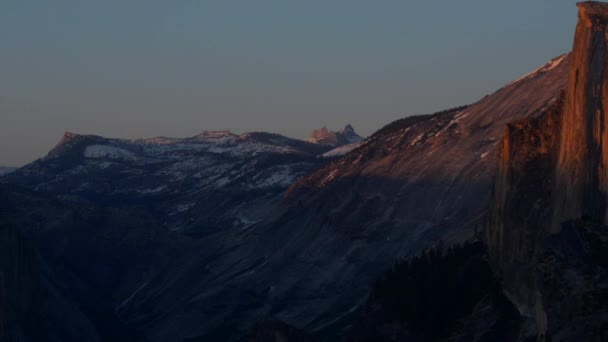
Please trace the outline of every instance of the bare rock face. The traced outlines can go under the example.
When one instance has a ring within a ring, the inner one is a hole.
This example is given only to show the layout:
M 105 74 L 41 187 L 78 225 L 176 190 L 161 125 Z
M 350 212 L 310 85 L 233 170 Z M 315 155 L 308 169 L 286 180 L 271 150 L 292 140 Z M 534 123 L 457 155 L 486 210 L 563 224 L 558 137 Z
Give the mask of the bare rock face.
M 563 133 L 561 137 L 556 179 L 557 185 L 555 216 L 552 229 L 557 230 L 561 221 L 584 216 L 606 223 L 608 219 L 607 211 L 608 171 L 608 121 L 605 120 L 608 107 L 607 43 L 608 39 L 608 4 L 596 2 L 579 3 L 579 20 L 576 30 L 564 110 Z
M 550 246 L 549 241 L 559 235 L 566 221 L 583 219 L 600 224 L 607 223 L 608 159 L 608 124 L 606 114 L 608 104 L 607 83 L 608 4 L 593 2 L 578 3 L 579 15 L 566 90 L 561 99 L 538 118 L 529 118 L 511 123 L 507 129 L 499 147 L 496 178 L 490 208 L 486 240 L 492 262 L 501 275 L 503 290 L 523 315 L 531 318 L 539 340 L 558 337 L 559 327 L 569 321 L 563 317 L 584 319 L 583 311 L 575 310 L 554 293 L 568 290 L 568 286 L 547 282 L 547 268 L 552 267 L 552 276 L 561 272 L 567 267 L 556 262 L 549 265 L 543 261 Z M 561 331 L 559 336 L 579 333 L 572 331 Z
M 324 145 L 336 146 L 341 146 L 360 142 L 363 138 L 357 134 L 352 126 L 349 124 L 342 129 L 336 132 L 330 130 L 325 127 L 320 128 L 313 131 L 307 141 L 313 143 Z
M 535 260 L 545 237 L 549 234 L 552 209 L 554 182 L 553 172 L 558 156 L 558 147 L 561 128 L 564 98 L 563 93 L 558 100 L 548 111 L 538 118 L 524 118 L 508 125 L 498 150 L 496 179 L 490 206 L 489 223 L 486 233 L 488 251 L 493 262 L 502 275 L 505 291 L 524 316 L 535 317 L 534 306 L 536 302 L 535 269 Z
M 326 128 L 328 127 L 321 127 L 323 128 L 313 130 L 308 141 L 313 141 L 317 143 L 327 144 L 334 145 L 338 143 L 336 133 L 331 131 Z

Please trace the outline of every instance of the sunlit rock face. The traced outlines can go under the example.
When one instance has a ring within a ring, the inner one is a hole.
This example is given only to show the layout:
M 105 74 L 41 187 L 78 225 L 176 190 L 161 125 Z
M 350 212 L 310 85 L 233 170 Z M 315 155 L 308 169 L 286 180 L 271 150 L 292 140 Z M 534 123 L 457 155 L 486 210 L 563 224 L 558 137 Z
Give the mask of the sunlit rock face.
M 555 275 L 561 272 L 559 264 L 552 261 L 550 267 L 542 261 L 548 249 L 547 239 L 560 235 L 565 221 L 582 219 L 606 225 L 608 179 L 608 128 L 605 115 L 607 107 L 607 45 L 608 4 L 594 2 L 578 3 L 579 14 L 566 89 L 559 101 L 537 118 L 529 118 L 511 123 L 507 128 L 498 151 L 497 174 L 491 201 L 486 240 L 492 262 L 500 274 L 505 292 L 523 315 L 531 318 L 538 336 L 554 336 L 560 324 L 565 324 L 565 306 L 550 294 L 566 288 L 546 281 L 546 268 L 551 267 Z M 569 307 L 568 317 L 583 317 L 583 311 Z M 582 289 L 592 284 L 577 284 Z
M 579 3 L 579 20 L 576 30 L 564 110 L 563 132 L 561 139 L 556 181 L 557 183 L 555 217 L 553 223 L 554 230 L 558 228 L 561 221 L 568 218 L 589 217 L 604 223 L 608 222 L 607 210 L 608 170 L 608 121 L 606 121 L 606 112 L 608 108 L 607 46 L 608 4 L 595 2 Z
M 336 132 L 328 130 L 326 126 L 319 129 L 314 129 L 307 140 L 309 142 L 324 145 L 328 145 L 337 147 L 345 145 L 352 144 L 360 142 L 363 138 L 357 134 L 352 126 L 349 124 L 342 129 Z

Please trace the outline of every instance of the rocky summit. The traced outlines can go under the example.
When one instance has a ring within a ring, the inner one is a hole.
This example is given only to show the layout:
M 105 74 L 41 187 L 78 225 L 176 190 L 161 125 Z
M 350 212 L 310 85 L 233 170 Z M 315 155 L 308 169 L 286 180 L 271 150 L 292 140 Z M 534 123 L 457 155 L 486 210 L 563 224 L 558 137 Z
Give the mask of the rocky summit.
M 318 144 L 334 146 L 335 147 L 341 147 L 339 146 L 354 144 L 360 142 L 363 138 L 357 134 L 352 126 L 349 124 L 337 132 L 331 131 L 324 127 L 314 130 L 306 141 Z

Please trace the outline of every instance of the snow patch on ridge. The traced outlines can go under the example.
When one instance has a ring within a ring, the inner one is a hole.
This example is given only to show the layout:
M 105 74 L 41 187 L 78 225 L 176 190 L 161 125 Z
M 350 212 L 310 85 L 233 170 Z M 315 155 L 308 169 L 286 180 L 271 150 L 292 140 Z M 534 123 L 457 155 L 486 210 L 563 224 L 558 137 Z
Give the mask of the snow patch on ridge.
M 264 174 L 259 174 L 254 177 L 256 183 L 251 186 L 251 188 L 264 188 L 280 186 L 281 187 L 286 187 L 294 183 L 296 179 L 297 174 L 290 167 L 286 166 L 279 166 L 270 171 L 271 173 L 269 177 L 265 171 Z
M 95 159 L 100 158 L 106 158 L 119 160 L 130 161 L 136 160 L 137 158 L 134 153 L 131 152 L 124 149 L 106 145 L 91 145 L 87 146 L 84 152 L 84 156 L 87 158 L 91 158 Z
M 554 69 L 559 66 L 568 55 L 569 54 L 565 54 L 563 55 L 555 58 L 539 68 L 513 81 L 507 84 L 507 86 L 511 85 L 525 79 L 529 78 L 538 74 L 547 72 Z
M 320 157 L 327 158 L 336 157 L 344 155 L 352 151 L 358 147 L 360 146 L 361 142 L 356 142 L 333 149 L 321 155 Z

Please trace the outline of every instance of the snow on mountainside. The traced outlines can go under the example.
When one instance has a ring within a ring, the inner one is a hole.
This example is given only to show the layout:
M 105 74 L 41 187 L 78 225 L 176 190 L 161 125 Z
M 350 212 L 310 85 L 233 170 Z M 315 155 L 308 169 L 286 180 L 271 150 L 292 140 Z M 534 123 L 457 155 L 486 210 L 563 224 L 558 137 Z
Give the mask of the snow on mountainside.
M 509 121 L 539 115 L 553 103 L 566 82 L 569 58 L 565 57 L 547 71 L 538 71 L 493 93 L 472 105 L 427 116 L 409 117 L 390 124 L 362 142 L 359 147 L 335 159 L 317 157 L 334 148 L 266 133 L 232 134 L 228 132 L 206 132 L 191 138 L 179 139 L 162 137 L 132 141 L 68 134 L 49 155 L 2 178 L 1 182 L 20 185 L 57 198 L 91 204 L 102 209 L 94 214 L 56 214 L 60 222 L 92 217 L 100 238 L 92 239 L 84 224 L 63 233 L 60 223 L 47 228 L 55 254 L 75 262 L 88 252 L 98 270 L 120 267 L 125 285 L 111 294 L 113 308 L 123 322 L 155 342 L 178 340 L 239 340 L 255 322 L 274 318 L 333 340 L 350 324 L 367 295 L 371 282 L 399 258 L 412 256 L 436 242 L 474 231 L 483 215 L 495 174 L 496 147 Z M 157 250 L 137 244 L 155 236 L 170 246 L 149 258 L 167 263 L 151 273 L 141 266 L 151 264 L 145 255 L 134 268 L 126 252 Z M 148 233 L 147 220 L 134 232 L 130 221 L 142 212 L 153 217 L 160 232 L 187 238 L 188 253 L 175 253 L 184 249 L 182 243 L 169 243 L 157 231 Z M 125 221 L 123 229 L 103 232 L 105 208 L 120 205 L 119 218 Z M 90 278 L 90 268 L 86 262 L 79 276 Z M 122 246 L 125 257 L 117 261 L 112 255 Z M 72 250 L 63 249 L 66 237 L 74 241 Z M 295 181 L 284 197 L 285 188 Z M 81 239 L 89 242 L 80 249 Z
M 357 143 L 353 143 L 341 146 L 331 150 L 321 155 L 321 157 L 327 158 L 336 157 L 342 156 L 354 150 L 358 147 L 360 146 L 360 142 L 355 142 Z
M 514 81 L 510 82 L 507 86 L 522 80 L 533 77 L 538 76 L 538 75 L 543 73 L 548 72 L 559 66 L 569 55 L 570 54 L 565 54 L 554 58 L 542 66 L 531 72 L 521 77 Z
M 87 146 L 84 152 L 84 156 L 87 158 L 96 159 L 105 159 L 103 158 L 118 160 L 129 161 L 133 161 L 137 159 L 134 154 L 124 149 L 119 148 L 106 145 L 90 145 L 92 146 Z
M 349 324 L 368 293 L 370 283 L 398 259 L 414 255 L 440 240 L 447 242 L 470 237 L 480 225 L 493 184 L 497 146 L 508 122 L 525 117 L 536 117 L 553 104 L 566 83 L 569 57 L 565 57 L 551 70 L 534 74 L 502 88 L 472 105 L 431 115 L 404 118 L 388 125 L 364 141 L 360 147 L 326 164 L 291 187 L 283 204 L 275 209 L 271 217 L 244 231 L 226 231 L 202 241 L 207 252 L 198 263 L 188 267 L 186 261 L 176 261 L 175 267 L 180 269 L 180 275 L 162 274 L 138 293 L 121 313 L 159 341 L 176 336 L 197 337 L 201 340 L 238 340 L 253 322 L 276 319 L 334 341 Z M 173 303 L 178 297 L 183 303 L 167 307 L 158 303 Z M 200 272 L 201 265 L 210 272 Z
M 327 146 L 313 144 L 275 134 L 254 132 L 238 135 L 225 131 L 211 132 L 207 131 L 190 138 L 170 138 L 162 137 L 134 140 L 110 139 L 97 136 L 66 133 L 59 144 L 45 157 L 4 178 L 3 182 L 23 185 L 34 188 L 39 191 L 78 201 L 91 201 L 112 204 L 147 204 L 154 207 L 159 217 L 164 217 L 164 223 L 174 229 L 186 229 L 193 226 L 206 226 L 202 229 L 221 229 L 222 225 L 243 225 L 247 222 L 259 220 L 267 204 L 280 199 L 280 194 L 298 179 L 323 163 L 317 156 L 329 150 Z

